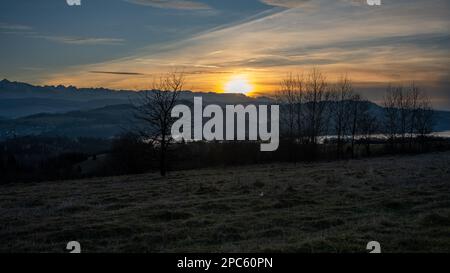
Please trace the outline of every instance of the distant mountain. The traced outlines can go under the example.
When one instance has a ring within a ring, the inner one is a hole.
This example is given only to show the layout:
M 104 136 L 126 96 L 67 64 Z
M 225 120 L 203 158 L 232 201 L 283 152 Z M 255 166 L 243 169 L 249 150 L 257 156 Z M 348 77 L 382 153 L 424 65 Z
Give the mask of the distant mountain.
M 66 113 L 51 114 L 45 113 L 14 119 L 4 120 L 0 120 L 0 139 L 7 137 L 16 136 L 32 135 L 51 136 L 84 137 L 110 138 L 121 133 L 126 129 L 132 129 L 133 114 L 134 109 L 131 105 L 124 104 L 108 106 L 92 110 L 80 111 L 74 111 Z
M 79 89 L 74 87 L 52 86 L 39 87 L 23 83 L 16 83 L 3 80 L 0 84 L 0 139 L 13 136 L 31 135 L 110 138 L 127 130 L 139 127 L 139 122 L 134 119 L 134 109 L 130 102 L 137 101 L 141 92 L 122 90 L 124 91 L 116 91 L 105 89 Z M 259 104 L 269 104 L 273 102 L 270 98 L 251 98 L 244 95 L 238 94 L 196 93 L 189 91 L 184 91 L 180 98 L 183 104 L 192 106 L 194 96 L 202 96 L 205 105 L 214 103 L 223 106 L 227 104 L 246 104 L 250 103 Z M 444 111 L 436 111 L 436 120 L 435 131 L 450 131 L 450 112 Z M 362 102 L 369 104 L 370 111 L 379 119 L 383 118 L 384 108 L 371 102 Z
M 79 110 L 81 111 L 90 110 L 107 106 L 125 104 L 139 100 L 139 96 L 146 91 L 113 90 L 102 88 L 78 88 L 71 86 L 67 87 L 63 86 L 35 86 L 25 83 L 2 80 L 0 83 L 0 116 L 7 118 L 18 118 L 40 113 L 62 113 Z M 185 91 L 181 93 L 180 99 L 192 101 L 194 96 L 201 94 L 205 103 L 226 104 L 249 103 L 259 103 L 267 101 L 271 99 L 265 97 L 259 98 L 253 98 L 240 94 L 221 94 L 212 92 L 206 93 L 196 93 L 189 91 Z
M 77 111 L 73 111 L 66 113 L 59 113 L 55 114 L 43 113 L 15 119 L 0 119 L 0 139 L 16 136 L 32 135 L 51 136 L 84 137 L 109 138 L 117 135 L 143 126 L 144 124 L 134 118 L 135 111 L 132 105 L 128 104 L 122 104 L 118 105 L 113 105 L 91 110 Z M 450 112 L 445 112 L 439 111 L 437 114 L 437 123 L 435 127 L 435 131 L 446 131 L 450 130 Z M 373 114 L 379 118 L 383 118 L 383 108 L 370 102 L 365 102 L 370 104 L 370 108 Z M 182 102 L 188 106 L 192 104 L 191 100 Z
M 81 101 L 60 99 L 44 98 L 19 98 L 15 99 L 0 99 L 0 116 L 12 118 L 23 117 L 40 113 L 62 113 L 79 110 L 87 110 L 94 109 L 110 105 L 116 105 L 126 103 L 126 100 L 116 99 L 99 99 L 87 101 Z

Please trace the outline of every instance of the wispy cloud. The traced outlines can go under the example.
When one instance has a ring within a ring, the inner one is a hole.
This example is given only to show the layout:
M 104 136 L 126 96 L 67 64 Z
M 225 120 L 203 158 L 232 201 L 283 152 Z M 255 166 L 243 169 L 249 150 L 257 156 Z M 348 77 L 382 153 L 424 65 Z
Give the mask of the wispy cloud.
M 52 36 L 38 35 L 34 35 L 33 38 L 40 38 L 56 42 L 65 44 L 80 45 L 120 45 L 124 43 L 126 41 L 123 39 L 115 38 L 93 37 L 85 37 L 63 36 Z
M 20 35 L 26 37 L 32 38 L 43 39 L 50 41 L 64 44 L 81 45 L 122 45 L 126 40 L 118 38 L 100 37 L 88 37 L 66 36 L 48 35 L 44 35 L 34 31 L 33 27 L 25 25 L 0 22 L 0 34 L 9 34 Z
M 5 31 L 31 31 L 33 28 L 29 26 L 17 24 L 13 24 L 0 22 L 0 30 Z
M 23 36 L 36 34 L 36 33 L 33 28 L 33 27 L 27 25 L 17 24 L 8 23 L 4 22 L 0 22 L 0 34 L 3 35 L 19 35 Z
M 260 2 L 264 3 L 271 6 L 275 6 L 287 8 L 295 8 L 303 6 L 305 6 L 305 4 L 309 4 L 307 5 L 312 6 L 315 4 L 321 2 L 318 0 L 260 0 Z M 353 5 L 367 5 L 367 0 L 332 0 L 335 1 L 339 1 L 345 3 L 347 3 Z
M 194 1 L 178 0 L 125 0 L 125 1 L 136 4 L 150 6 L 158 8 L 169 9 L 194 10 L 209 10 L 212 8 L 211 7 L 203 3 Z
M 288 8 L 293 8 L 298 7 L 310 1 L 311 0 L 259 0 L 267 5 L 276 6 Z
M 104 74 L 119 75 L 136 76 L 142 76 L 147 74 L 134 72 L 130 72 L 112 71 L 89 71 L 89 73 L 96 74 Z

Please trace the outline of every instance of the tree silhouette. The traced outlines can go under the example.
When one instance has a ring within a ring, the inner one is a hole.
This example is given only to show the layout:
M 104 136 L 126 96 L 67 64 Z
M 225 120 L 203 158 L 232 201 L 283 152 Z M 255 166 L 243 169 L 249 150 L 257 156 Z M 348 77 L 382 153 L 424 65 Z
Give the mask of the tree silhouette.
M 171 111 L 176 104 L 185 82 L 185 78 L 184 73 L 178 72 L 170 72 L 160 77 L 158 81 L 154 83 L 152 91 L 147 91 L 143 93 L 138 104 L 135 104 L 136 112 L 136 118 L 146 123 L 147 127 L 140 130 L 139 132 L 145 141 L 151 141 L 153 145 L 159 151 L 160 175 L 165 176 L 167 172 L 167 152 L 169 147 L 173 141 L 171 134 L 171 128 L 174 120 L 171 116 Z

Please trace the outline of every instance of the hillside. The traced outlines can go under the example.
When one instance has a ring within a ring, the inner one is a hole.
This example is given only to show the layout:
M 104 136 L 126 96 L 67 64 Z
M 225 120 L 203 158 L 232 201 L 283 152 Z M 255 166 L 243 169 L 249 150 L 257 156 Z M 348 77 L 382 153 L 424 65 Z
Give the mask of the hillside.
M 127 104 L 131 102 L 139 101 L 139 97 L 141 93 L 147 91 L 114 90 L 102 88 L 78 88 L 71 86 L 36 86 L 25 83 L 2 80 L 0 83 L 0 116 L 8 118 L 18 118 L 41 113 L 63 113 L 77 110 L 82 111 L 114 105 Z M 179 98 L 183 100 L 193 101 L 193 97 L 199 94 L 202 96 L 205 103 L 224 104 L 230 104 L 256 102 L 255 103 L 268 101 L 268 98 L 253 98 L 238 94 L 223 94 L 211 92 L 207 93 L 197 93 L 190 91 L 183 91 Z
M 365 252 L 367 241 L 380 241 L 383 252 L 450 252 L 449 226 L 450 222 L 450 152 L 402 157 L 387 157 L 374 159 L 307 164 L 279 164 L 173 172 L 165 179 L 153 174 L 27 184 L 0 185 L 0 252 L 64 252 L 67 242 L 74 240 L 81 242 L 83 252 L 279 252 Z
M 12 136 L 10 135 L 23 136 L 31 135 L 48 136 L 85 137 L 110 138 L 129 130 L 131 130 L 143 125 L 141 122 L 135 119 L 135 110 L 131 104 L 116 104 L 88 110 L 76 110 L 63 113 L 41 113 L 14 119 L 0 118 L 0 140 Z M 441 132 L 450 130 L 450 112 L 436 111 L 436 123 L 434 127 L 434 131 Z M 383 108 L 373 103 L 369 102 L 372 113 L 378 120 L 382 120 L 383 116 Z M 192 101 L 185 100 L 185 105 L 192 105 Z M 33 111 L 33 106 L 27 109 Z M 224 103 L 217 103 L 223 107 Z
M 134 118 L 134 112 L 131 103 L 137 103 L 143 91 L 136 91 L 122 90 L 118 91 L 100 88 L 82 88 L 59 86 L 35 86 L 24 83 L 2 80 L 0 84 L 0 140 L 13 135 L 21 136 L 26 135 L 41 135 L 46 136 L 50 135 L 74 137 L 87 137 L 110 138 L 130 128 L 135 128 L 138 123 Z M 227 104 L 272 104 L 272 100 L 264 97 L 254 98 L 239 94 L 199 93 L 185 91 L 180 94 L 180 100 L 187 105 L 192 105 L 194 96 L 202 96 L 204 105 L 209 104 L 217 104 L 223 107 Z M 436 123 L 433 131 L 450 131 L 450 112 L 444 111 L 436 111 Z M 369 109 L 378 120 L 382 120 L 384 115 L 383 107 L 371 102 L 362 102 L 370 104 Z
M 113 105 L 91 110 L 81 111 L 74 111 L 62 114 L 51 114 L 43 113 L 17 119 L 0 121 L 0 139 L 13 134 L 20 136 L 29 135 L 52 136 L 83 137 L 87 137 L 110 138 L 123 132 L 131 127 L 130 121 L 133 120 L 133 107 L 130 105 Z

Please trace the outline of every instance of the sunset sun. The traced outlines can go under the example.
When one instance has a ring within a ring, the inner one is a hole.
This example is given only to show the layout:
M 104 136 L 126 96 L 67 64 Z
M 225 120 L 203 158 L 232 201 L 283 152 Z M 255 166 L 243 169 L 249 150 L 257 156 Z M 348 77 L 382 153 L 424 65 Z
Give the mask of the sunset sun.
M 226 93 L 239 93 L 246 94 L 250 93 L 253 89 L 253 87 L 249 82 L 249 81 L 246 76 L 240 75 L 232 77 L 225 85 L 224 89 Z

